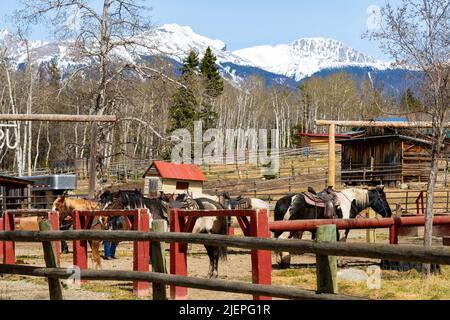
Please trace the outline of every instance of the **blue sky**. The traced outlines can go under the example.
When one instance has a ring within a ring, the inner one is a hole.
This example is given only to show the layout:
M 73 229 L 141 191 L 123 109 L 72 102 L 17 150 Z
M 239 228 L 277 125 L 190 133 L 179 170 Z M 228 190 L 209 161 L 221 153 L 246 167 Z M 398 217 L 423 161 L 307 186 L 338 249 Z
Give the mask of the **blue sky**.
M 377 43 L 360 37 L 366 28 L 368 18 L 367 9 L 370 5 L 384 5 L 386 0 L 318 0 L 314 1 L 302 0 L 228 0 L 224 1 L 204 0 L 146 0 L 145 2 L 154 9 L 151 14 L 155 25 L 174 23 L 191 26 L 195 32 L 214 39 L 219 39 L 225 42 L 230 50 L 234 50 L 257 45 L 287 43 L 303 37 L 327 37 L 337 39 L 358 50 L 384 60 L 388 59 L 379 49 Z M 19 7 L 19 0 L 1 0 L 0 15 L 0 28 L 14 28 L 4 17 Z M 46 29 L 37 27 L 32 35 L 32 39 L 50 39 Z M 400 0 L 388 0 L 397 4 Z

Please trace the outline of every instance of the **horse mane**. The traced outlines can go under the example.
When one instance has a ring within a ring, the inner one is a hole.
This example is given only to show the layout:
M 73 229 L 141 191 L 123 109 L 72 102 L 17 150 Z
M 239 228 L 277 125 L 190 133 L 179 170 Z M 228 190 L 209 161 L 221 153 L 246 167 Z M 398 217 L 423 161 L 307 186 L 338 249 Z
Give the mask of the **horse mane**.
M 352 188 L 353 189 L 346 189 L 341 191 L 350 202 L 355 201 L 358 208 L 367 208 L 369 205 L 369 198 L 368 191 L 369 190 Z

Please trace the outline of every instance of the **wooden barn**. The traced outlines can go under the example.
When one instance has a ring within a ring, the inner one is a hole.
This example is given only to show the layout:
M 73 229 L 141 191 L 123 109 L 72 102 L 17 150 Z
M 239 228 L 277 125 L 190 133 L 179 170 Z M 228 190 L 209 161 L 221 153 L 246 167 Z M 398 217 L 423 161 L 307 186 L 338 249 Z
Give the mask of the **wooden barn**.
M 323 148 L 327 148 L 329 141 L 329 135 L 327 134 L 300 133 L 299 133 L 298 135 L 298 142 L 297 147 L 302 148 L 316 147 Z M 336 141 L 344 140 L 356 137 L 363 136 L 365 132 L 361 131 L 357 132 L 352 132 L 340 134 L 336 134 L 335 137 Z
M 159 161 L 154 161 L 144 175 L 145 183 L 144 190 L 144 194 L 152 196 L 157 196 L 160 191 L 170 194 L 173 193 L 180 193 L 186 191 L 197 194 L 201 194 L 203 190 L 203 183 L 207 181 L 207 180 L 200 168 L 195 165 L 181 164 L 177 164 Z
M 431 142 L 426 133 L 420 134 L 411 130 L 383 128 L 371 128 L 366 130 L 366 136 L 358 138 L 337 141 L 337 143 L 342 145 L 341 176 L 343 184 L 351 185 L 370 184 L 381 183 L 393 186 L 399 183 L 420 182 L 427 182 L 431 166 Z M 449 154 L 447 150 L 444 154 Z
M 33 184 L 33 182 L 13 177 L 5 176 L 0 176 L 0 212 L 7 210 L 22 209 L 26 209 L 31 207 L 31 187 Z

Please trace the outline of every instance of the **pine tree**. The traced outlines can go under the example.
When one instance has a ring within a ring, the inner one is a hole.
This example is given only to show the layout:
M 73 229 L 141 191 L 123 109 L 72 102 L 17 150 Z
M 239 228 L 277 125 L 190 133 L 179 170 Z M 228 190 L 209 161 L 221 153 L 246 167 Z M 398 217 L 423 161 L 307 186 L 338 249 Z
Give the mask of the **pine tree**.
M 202 60 L 200 66 L 200 73 L 204 80 L 205 90 L 205 98 L 202 103 L 202 110 L 199 116 L 203 121 L 203 125 L 205 129 L 209 129 L 215 127 L 218 118 L 218 114 L 213 109 L 213 105 L 214 99 L 218 97 L 223 93 L 224 89 L 224 82 L 216 66 L 216 61 L 217 59 L 212 52 L 211 48 L 208 47 Z
M 174 95 L 172 99 L 172 103 L 170 109 L 170 125 L 169 132 L 172 132 L 178 129 L 187 129 L 192 131 L 194 122 L 197 120 L 197 116 L 196 107 L 197 103 L 196 99 L 191 90 L 187 88 L 181 87 Z
M 217 58 L 214 56 L 210 47 L 208 47 L 204 56 L 201 62 L 200 69 L 201 74 L 205 78 L 206 86 L 206 93 L 209 97 L 216 98 L 222 94 L 224 90 L 224 82 L 216 66 L 216 62 Z
M 407 90 L 403 95 L 401 99 L 400 105 L 402 109 L 409 111 L 419 111 L 422 109 L 422 105 L 420 101 L 415 96 L 412 90 L 411 89 L 407 89 Z
M 193 92 L 190 88 L 190 86 L 198 70 L 199 60 L 197 53 L 191 51 L 187 58 L 183 61 L 183 65 L 180 69 L 182 75 L 180 81 L 184 86 L 180 87 L 177 92 L 173 95 L 170 110 L 170 124 L 169 131 L 170 133 L 178 129 L 187 129 L 193 131 L 194 122 L 199 118 L 195 107 L 198 105 L 197 100 Z
M 183 65 L 181 69 L 182 75 L 184 79 L 182 80 L 186 80 L 197 72 L 199 64 L 199 58 L 197 53 L 193 51 L 191 51 L 187 58 L 183 61 Z

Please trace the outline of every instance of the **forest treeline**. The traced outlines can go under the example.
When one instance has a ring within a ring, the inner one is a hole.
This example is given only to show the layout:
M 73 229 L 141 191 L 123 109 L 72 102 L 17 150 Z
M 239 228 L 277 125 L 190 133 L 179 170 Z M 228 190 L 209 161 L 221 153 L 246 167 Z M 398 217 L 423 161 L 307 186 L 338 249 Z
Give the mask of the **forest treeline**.
M 105 145 L 102 156 L 105 167 L 112 161 L 124 159 L 152 159 L 168 157 L 172 144 L 169 137 L 172 131 L 182 128 L 193 130 L 193 121 L 203 121 L 203 128 L 234 129 L 278 129 L 280 133 L 279 148 L 295 148 L 295 135 L 300 132 L 319 133 L 326 129 L 315 126 L 315 119 L 360 120 L 383 116 L 395 109 L 400 114 L 422 107 L 409 89 L 398 103 L 398 98 L 384 95 L 383 90 L 374 88 L 369 78 L 362 83 L 357 83 L 350 73 L 338 73 L 322 78 L 313 78 L 304 82 L 295 90 L 281 86 L 268 87 L 262 78 L 253 76 L 237 85 L 222 78 L 215 64 L 215 58 L 209 49 L 201 60 L 196 52 L 191 52 L 178 72 L 163 59 L 155 59 L 149 63 L 151 68 L 164 70 L 165 75 L 178 81 L 167 81 L 166 77 L 161 75 L 146 79 L 138 79 L 134 77 L 114 79 L 109 85 L 107 93 L 109 97 L 107 113 L 116 115 L 122 120 L 115 124 L 103 126 L 102 140 Z M 92 84 L 89 79 L 81 76 L 67 84 L 61 77 L 62 72 L 55 63 L 37 65 L 31 61 L 32 70 L 18 70 L 3 58 L 0 70 L 1 113 L 88 114 L 92 113 Z M 26 173 L 28 168 L 47 168 L 59 163 L 85 159 L 89 158 L 90 135 L 89 124 L 81 124 L 41 122 L 37 123 L 19 123 L 11 139 L 19 142 L 17 150 L 2 149 L 0 156 L 1 169 Z

